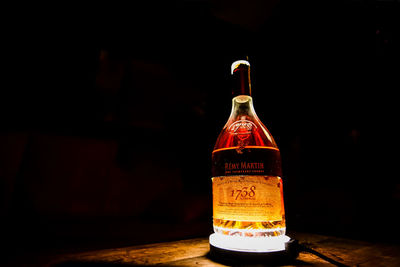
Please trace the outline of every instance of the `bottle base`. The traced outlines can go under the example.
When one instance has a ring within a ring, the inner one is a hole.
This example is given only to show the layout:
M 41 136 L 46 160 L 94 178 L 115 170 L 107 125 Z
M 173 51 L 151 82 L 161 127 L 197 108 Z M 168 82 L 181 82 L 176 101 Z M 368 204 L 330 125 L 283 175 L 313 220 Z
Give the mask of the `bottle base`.
M 262 238 L 273 238 L 284 237 L 286 231 L 286 227 L 278 227 L 271 229 L 242 229 L 228 228 L 220 227 L 213 225 L 214 233 L 221 234 L 219 235 L 229 236 L 244 237 L 249 238 L 247 237 Z M 252 223 L 255 224 L 257 223 Z

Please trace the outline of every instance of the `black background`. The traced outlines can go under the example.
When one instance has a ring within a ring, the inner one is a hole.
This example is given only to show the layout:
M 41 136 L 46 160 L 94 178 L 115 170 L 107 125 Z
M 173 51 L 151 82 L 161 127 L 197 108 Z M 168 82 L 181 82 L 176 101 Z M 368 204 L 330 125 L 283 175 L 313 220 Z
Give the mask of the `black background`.
M 56 247 L 108 247 L 114 244 L 132 244 L 208 235 L 211 230 L 211 150 L 231 110 L 230 63 L 246 54 L 251 62 L 253 96 L 256 112 L 272 134 L 281 150 L 288 231 L 305 231 L 370 240 L 398 241 L 398 214 L 400 188 L 397 171 L 397 93 L 399 86 L 399 2 L 393 1 L 305 1 L 175 1 L 85 6 L 29 6 L 8 8 L 10 18 L 4 23 L 3 44 L 3 81 L 1 101 L 1 176 L 3 231 L 12 249 L 36 246 L 47 250 Z

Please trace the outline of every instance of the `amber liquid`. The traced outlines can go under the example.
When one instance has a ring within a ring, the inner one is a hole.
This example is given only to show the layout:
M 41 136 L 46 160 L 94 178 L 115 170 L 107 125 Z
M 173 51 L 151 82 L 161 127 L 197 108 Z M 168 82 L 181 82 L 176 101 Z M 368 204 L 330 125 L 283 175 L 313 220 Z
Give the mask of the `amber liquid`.
M 280 236 L 285 234 L 285 221 L 283 216 L 283 219 L 278 221 L 253 222 L 245 221 L 229 220 L 213 219 L 213 224 L 214 232 L 226 235 L 235 236 L 257 237 L 261 237 Z
M 212 155 L 212 173 L 213 177 L 224 177 L 224 179 L 229 179 L 229 177 L 240 177 L 244 179 L 249 176 L 256 177 L 260 176 L 264 178 L 271 177 L 278 182 L 277 192 L 274 190 L 275 199 L 278 198 L 279 204 L 272 207 L 266 207 L 266 209 L 277 209 L 270 211 L 274 214 L 274 219 L 268 219 L 261 221 L 222 219 L 214 212 L 213 224 L 214 232 L 226 235 L 235 236 L 260 237 L 277 236 L 285 235 L 285 219 L 283 199 L 282 181 L 281 176 L 281 162 L 279 150 L 273 146 L 246 146 L 238 151 L 238 147 L 230 147 L 215 149 Z M 218 197 L 218 191 L 212 193 L 214 203 Z M 245 211 L 251 213 L 251 206 Z M 255 207 L 253 212 L 257 212 Z M 280 215 L 277 218 L 276 214 Z

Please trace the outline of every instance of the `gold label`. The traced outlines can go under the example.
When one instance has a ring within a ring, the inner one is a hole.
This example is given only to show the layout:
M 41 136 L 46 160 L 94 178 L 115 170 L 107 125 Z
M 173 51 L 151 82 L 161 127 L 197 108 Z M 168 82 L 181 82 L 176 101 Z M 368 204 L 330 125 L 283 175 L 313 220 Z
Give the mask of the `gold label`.
M 225 176 L 221 177 L 216 177 L 212 178 L 213 184 L 213 215 L 214 219 L 245 221 L 276 221 L 281 220 L 284 213 L 283 207 L 282 181 L 280 177 L 274 176 Z

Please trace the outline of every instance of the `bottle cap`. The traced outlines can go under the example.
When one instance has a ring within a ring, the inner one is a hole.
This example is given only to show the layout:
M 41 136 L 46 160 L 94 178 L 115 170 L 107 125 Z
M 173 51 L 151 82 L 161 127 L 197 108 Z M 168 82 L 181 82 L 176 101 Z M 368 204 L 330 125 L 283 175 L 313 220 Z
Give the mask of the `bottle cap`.
M 250 67 L 250 63 L 246 60 L 238 60 L 234 62 L 233 62 L 231 66 L 231 74 L 233 74 L 235 69 L 240 65 L 242 64 L 246 65 Z

